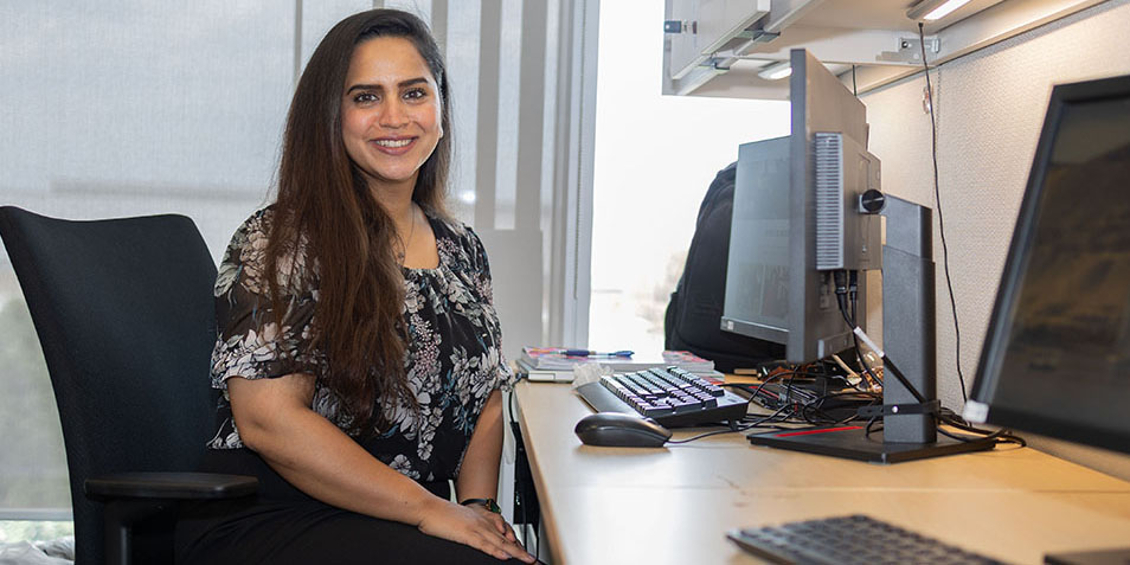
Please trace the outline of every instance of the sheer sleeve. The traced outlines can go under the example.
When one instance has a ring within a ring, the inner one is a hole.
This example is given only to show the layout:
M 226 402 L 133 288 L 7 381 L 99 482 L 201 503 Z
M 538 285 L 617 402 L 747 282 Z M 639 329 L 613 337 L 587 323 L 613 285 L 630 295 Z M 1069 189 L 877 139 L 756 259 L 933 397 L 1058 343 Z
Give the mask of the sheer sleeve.
M 212 384 L 214 388 L 226 389 L 226 379 L 236 376 L 248 379 L 274 378 L 294 373 L 320 374 L 321 357 L 310 346 L 312 324 L 317 291 L 288 282 L 309 278 L 304 276 L 292 277 L 288 275 L 307 268 L 303 253 L 297 252 L 280 262 L 280 282 L 288 281 L 287 285 L 279 285 L 283 296 L 279 302 L 285 310 L 280 318 L 268 296 L 265 268 L 265 253 L 270 213 L 269 208 L 254 215 L 235 233 L 222 261 L 214 290 L 219 337 L 212 355 Z

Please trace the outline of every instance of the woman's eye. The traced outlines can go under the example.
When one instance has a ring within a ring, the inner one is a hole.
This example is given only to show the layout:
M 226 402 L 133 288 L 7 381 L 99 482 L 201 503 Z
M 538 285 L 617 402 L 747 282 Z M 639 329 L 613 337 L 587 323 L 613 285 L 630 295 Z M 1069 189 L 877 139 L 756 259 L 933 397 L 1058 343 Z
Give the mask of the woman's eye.
M 424 98 L 427 94 L 425 90 L 421 89 L 412 89 L 405 92 L 404 97 L 410 100 L 416 100 Z
M 353 99 L 355 103 L 369 103 L 377 101 L 378 97 L 372 93 L 360 93 L 355 95 Z

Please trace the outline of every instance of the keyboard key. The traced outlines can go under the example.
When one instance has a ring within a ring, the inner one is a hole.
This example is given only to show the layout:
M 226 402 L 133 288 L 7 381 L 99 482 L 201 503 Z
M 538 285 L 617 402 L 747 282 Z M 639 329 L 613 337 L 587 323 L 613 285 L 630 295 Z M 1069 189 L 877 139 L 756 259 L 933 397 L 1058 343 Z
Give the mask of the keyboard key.
M 646 417 L 655 418 L 675 414 L 674 408 L 664 405 L 647 405 L 644 409 L 639 411 Z

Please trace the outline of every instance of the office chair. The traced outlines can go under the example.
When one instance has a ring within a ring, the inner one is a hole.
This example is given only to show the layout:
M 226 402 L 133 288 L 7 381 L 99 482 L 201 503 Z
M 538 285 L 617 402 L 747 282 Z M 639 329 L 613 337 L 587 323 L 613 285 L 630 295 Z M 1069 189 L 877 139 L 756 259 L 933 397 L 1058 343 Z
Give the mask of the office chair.
M 77 564 L 172 563 L 172 533 L 178 501 L 237 497 L 253 494 L 258 484 L 253 477 L 194 473 L 213 429 L 216 395 L 209 385 L 210 354 L 216 338 L 212 289 L 217 268 L 193 222 L 188 217 L 172 215 L 89 221 L 51 219 L 15 207 L 0 207 L 0 232 L 30 310 L 46 361 L 61 419 L 72 496 Z

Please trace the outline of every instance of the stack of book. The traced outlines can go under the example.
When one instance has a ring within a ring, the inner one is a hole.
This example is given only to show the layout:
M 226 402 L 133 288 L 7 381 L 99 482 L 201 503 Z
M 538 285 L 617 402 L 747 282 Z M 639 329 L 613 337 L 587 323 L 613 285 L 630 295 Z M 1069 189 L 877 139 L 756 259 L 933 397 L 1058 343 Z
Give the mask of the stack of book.
M 664 351 L 661 357 L 644 358 L 634 355 L 631 351 L 603 352 L 562 348 L 534 347 L 523 347 L 523 354 L 516 362 L 520 377 L 535 381 L 572 382 L 574 375 L 574 368 L 585 363 L 597 363 L 606 366 L 614 372 L 628 372 L 657 367 L 677 366 L 697 375 L 714 377 L 722 375 L 714 370 L 714 363 L 686 351 Z

